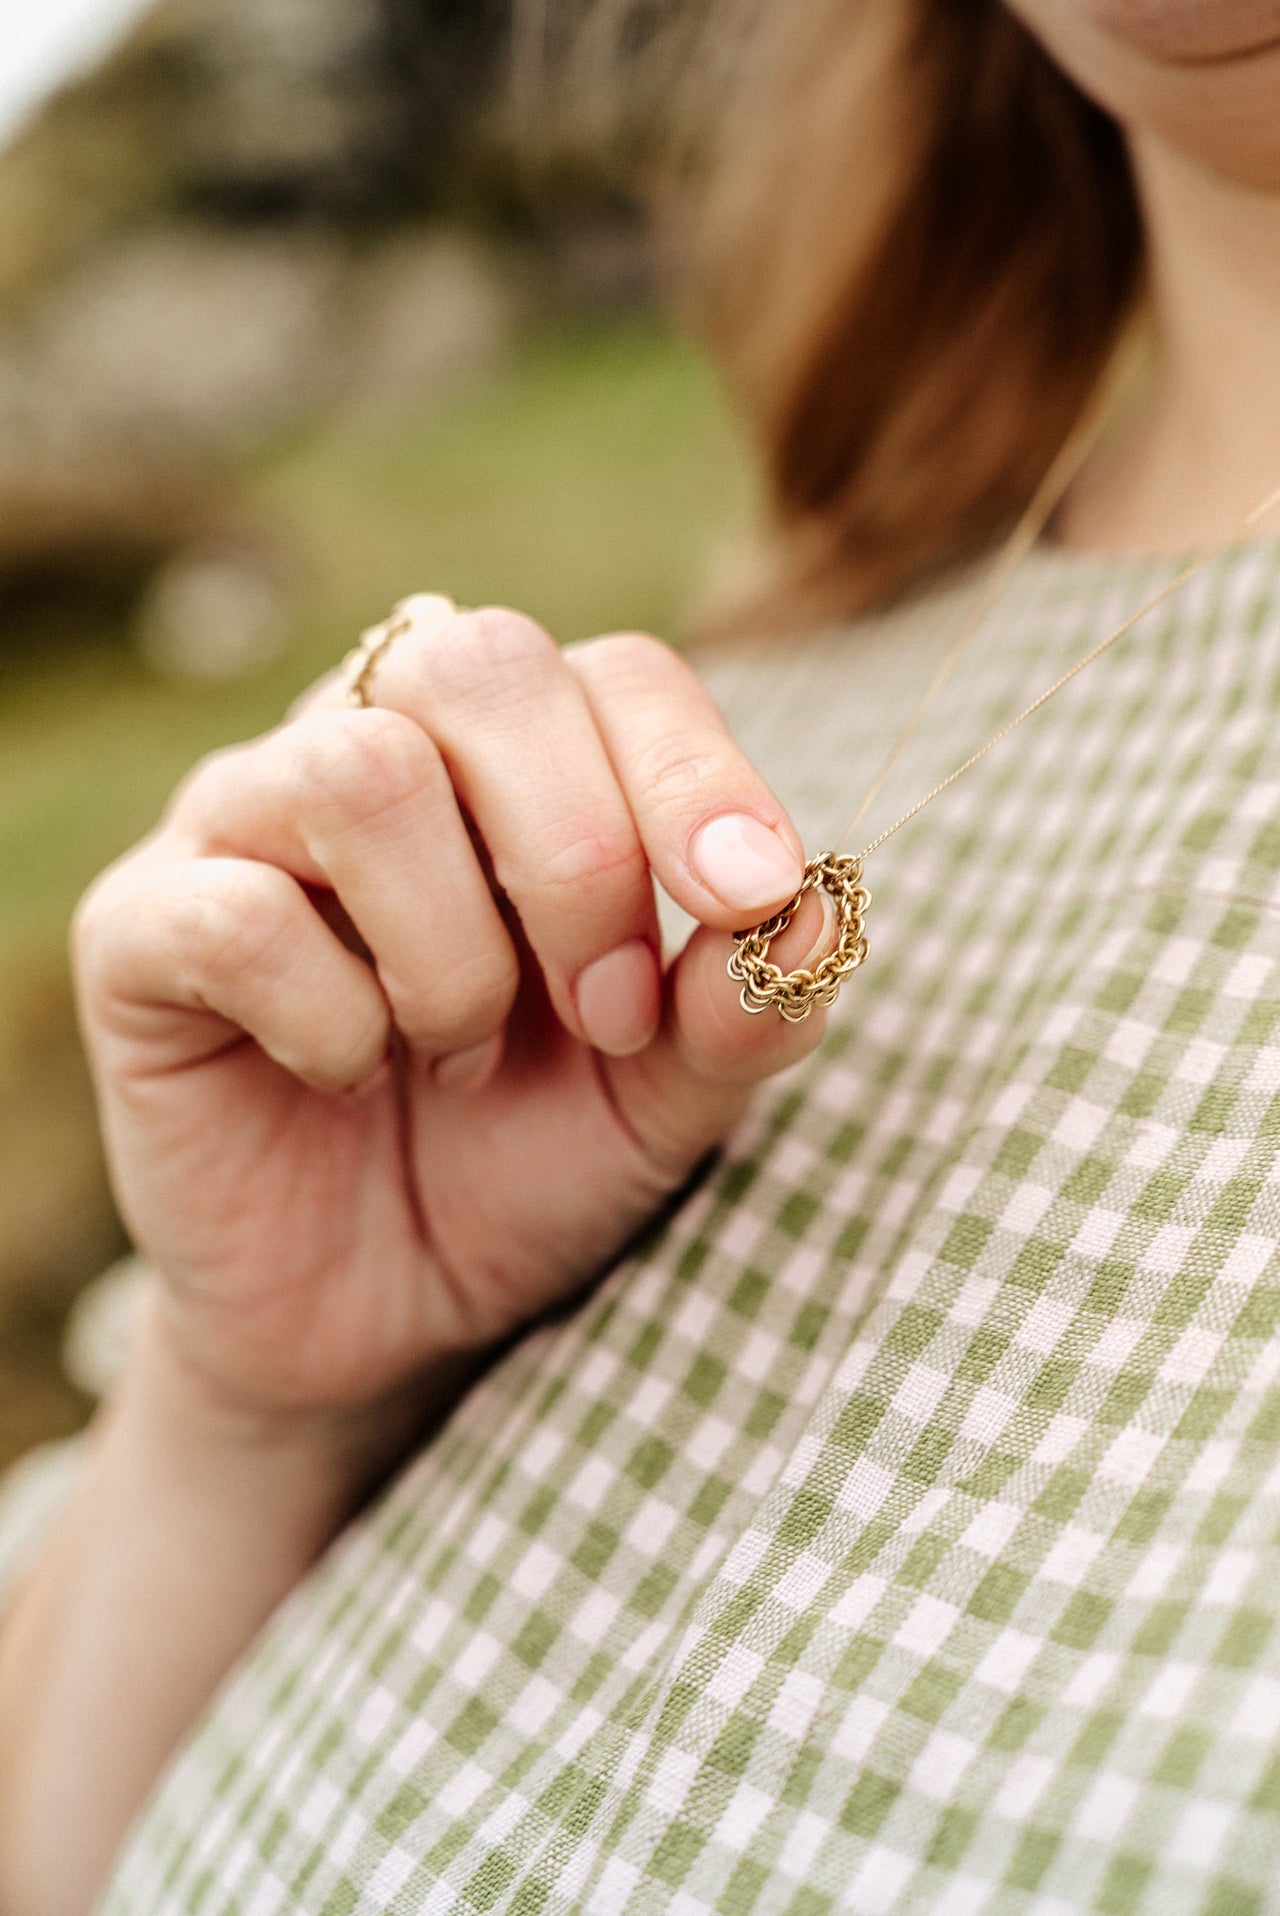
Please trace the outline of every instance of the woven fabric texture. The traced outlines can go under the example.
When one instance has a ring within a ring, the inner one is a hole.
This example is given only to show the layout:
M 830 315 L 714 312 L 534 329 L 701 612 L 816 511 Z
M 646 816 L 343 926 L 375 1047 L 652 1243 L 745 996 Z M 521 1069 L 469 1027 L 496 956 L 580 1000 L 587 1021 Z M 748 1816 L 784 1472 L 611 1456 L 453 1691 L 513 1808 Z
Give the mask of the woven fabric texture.
M 695 1191 L 587 1300 L 519 1343 L 279 1612 L 173 1764 L 121 1859 L 104 1916 L 829 1916 L 916 1915 L 1254 1916 L 1280 1903 L 1280 556 L 1259 544 L 1228 553 L 870 861 L 870 960 L 848 987 L 819 1056 L 770 1087 Z M 716 668 L 712 677 L 739 730 L 818 850 L 828 843 L 960 611 L 954 593 L 872 626 Z M 869 823 L 868 836 L 1149 594 L 1173 568 L 1033 556 Z

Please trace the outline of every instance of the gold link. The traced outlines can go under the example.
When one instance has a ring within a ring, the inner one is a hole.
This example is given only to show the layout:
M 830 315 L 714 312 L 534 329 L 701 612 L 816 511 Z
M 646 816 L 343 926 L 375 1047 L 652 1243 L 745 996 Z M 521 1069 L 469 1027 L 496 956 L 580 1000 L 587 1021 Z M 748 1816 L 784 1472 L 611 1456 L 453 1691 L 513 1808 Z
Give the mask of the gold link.
M 863 920 L 871 895 L 861 883 L 861 860 L 828 852 L 807 863 L 802 884 L 794 896 L 765 923 L 739 934 L 726 970 L 741 987 L 739 998 L 743 1009 L 754 1016 L 774 1007 L 787 1023 L 802 1023 L 815 1007 L 832 1005 L 844 981 L 865 961 L 868 949 Z M 836 904 L 839 933 L 836 949 L 815 966 L 786 973 L 768 957 L 771 942 L 787 928 L 806 891 L 823 889 Z
M 372 681 L 378 663 L 393 642 L 412 629 L 412 620 L 399 612 L 397 607 L 389 617 L 362 633 L 357 645 L 343 660 L 341 670 L 346 675 L 345 702 L 356 709 L 367 709 L 373 704 Z

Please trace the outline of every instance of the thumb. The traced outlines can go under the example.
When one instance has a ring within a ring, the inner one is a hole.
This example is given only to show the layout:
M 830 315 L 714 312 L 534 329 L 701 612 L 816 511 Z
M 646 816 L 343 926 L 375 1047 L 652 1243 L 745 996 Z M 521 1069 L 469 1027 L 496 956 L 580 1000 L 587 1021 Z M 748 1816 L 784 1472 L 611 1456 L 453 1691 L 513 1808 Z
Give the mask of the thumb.
M 671 969 L 667 982 L 665 1015 L 657 1038 L 644 1052 L 627 1058 L 603 1061 L 617 1104 L 650 1158 L 667 1172 L 681 1177 L 738 1122 L 759 1083 L 812 1053 L 825 1033 L 827 1013 L 818 1007 L 800 1024 L 789 1024 L 773 1009 L 751 1016 L 740 1006 L 739 987 L 726 972 L 735 941 L 727 934 L 699 926 Z M 785 971 L 815 964 L 834 949 L 839 936 L 835 905 L 824 891 L 810 891 L 802 898 L 789 927 L 774 941 L 769 957 Z

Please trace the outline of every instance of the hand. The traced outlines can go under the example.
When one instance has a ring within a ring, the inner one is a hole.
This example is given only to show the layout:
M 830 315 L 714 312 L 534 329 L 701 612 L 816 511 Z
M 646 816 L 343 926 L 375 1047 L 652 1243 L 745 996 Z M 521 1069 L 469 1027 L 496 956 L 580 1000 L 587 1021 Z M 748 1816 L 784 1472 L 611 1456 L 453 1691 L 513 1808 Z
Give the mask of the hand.
M 733 928 L 759 920 L 799 886 L 803 854 L 794 830 L 685 663 L 654 639 L 617 635 L 560 652 L 537 626 L 510 611 L 462 612 L 428 596 L 412 601 L 412 627 L 378 663 L 375 710 L 347 709 L 332 678 L 278 731 L 206 759 L 181 787 L 157 832 L 100 879 L 80 907 L 74 940 L 82 1008 L 118 1196 L 139 1249 L 163 1276 L 162 1323 L 173 1347 L 222 1400 L 253 1411 L 345 1414 L 380 1402 L 440 1359 L 482 1348 L 596 1275 L 736 1122 L 758 1081 L 812 1049 L 823 1025 L 744 1015 L 725 969 Z M 830 904 L 810 893 L 776 951 L 787 966 L 832 946 Z M 663 977 L 652 881 L 654 875 L 700 926 Z

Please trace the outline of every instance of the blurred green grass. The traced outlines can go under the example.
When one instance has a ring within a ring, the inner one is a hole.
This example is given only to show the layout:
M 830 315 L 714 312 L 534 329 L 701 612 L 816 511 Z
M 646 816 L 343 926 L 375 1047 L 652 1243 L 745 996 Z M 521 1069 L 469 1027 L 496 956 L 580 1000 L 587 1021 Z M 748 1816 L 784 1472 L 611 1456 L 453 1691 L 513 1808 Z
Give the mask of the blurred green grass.
M 73 1032 L 65 951 L 67 919 L 90 878 L 151 826 L 176 779 L 206 750 L 271 726 L 300 688 L 340 659 L 358 631 L 411 589 L 444 589 L 464 604 L 509 603 L 533 615 L 564 641 L 627 625 L 677 637 L 682 615 L 719 543 L 741 526 L 748 501 L 744 465 L 710 375 L 695 355 L 656 324 L 631 321 L 530 338 L 502 370 L 446 401 L 405 409 L 393 417 L 329 419 L 243 474 L 236 510 L 284 541 L 300 580 L 296 636 L 283 660 L 258 676 L 215 687 L 163 679 L 141 661 L 122 635 L 68 634 L 9 647 L 0 682 L 0 1465 L 30 1443 L 74 1426 L 85 1408 L 58 1376 L 61 1315 L 77 1287 L 120 1247 L 102 1172 L 86 1075 Z

